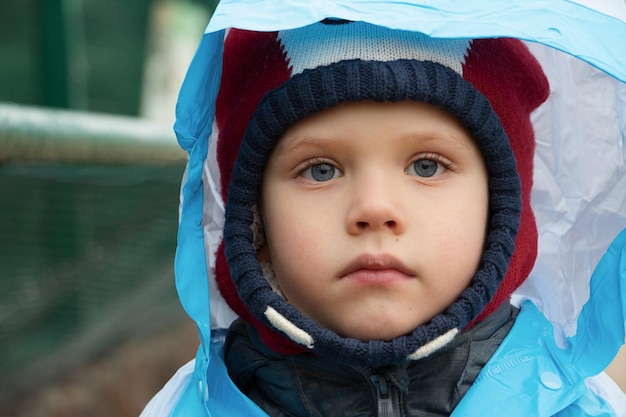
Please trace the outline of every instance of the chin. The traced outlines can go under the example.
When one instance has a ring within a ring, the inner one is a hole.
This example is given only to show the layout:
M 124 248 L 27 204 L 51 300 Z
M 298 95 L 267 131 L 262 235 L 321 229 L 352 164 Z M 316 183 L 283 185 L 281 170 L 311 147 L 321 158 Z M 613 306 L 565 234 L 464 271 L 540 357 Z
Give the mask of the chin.
M 375 340 L 390 341 L 398 337 L 406 335 L 412 332 L 419 325 L 390 326 L 388 322 L 379 326 L 374 326 L 363 329 L 355 329 L 353 328 L 348 331 L 341 333 L 337 333 L 342 336 L 357 339 L 366 342 Z

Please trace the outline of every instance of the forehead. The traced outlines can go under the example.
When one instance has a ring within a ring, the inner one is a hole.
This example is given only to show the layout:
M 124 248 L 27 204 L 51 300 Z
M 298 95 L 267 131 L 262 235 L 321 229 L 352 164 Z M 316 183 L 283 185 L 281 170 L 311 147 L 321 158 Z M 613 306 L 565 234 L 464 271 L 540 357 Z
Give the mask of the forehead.
M 288 153 L 299 148 L 330 148 L 346 144 L 359 145 L 361 136 L 375 135 L 382 141 L 389 140 L 392 135 L 408 143 L 439 143 L 443 145 L 464 148 L 475 148 L 475 142 L 466 128 L 455 116 L 438 107 L 426 103 L 407 100 L 400 102 L 376 102 L 364 100 L 357 102 L 345 102 L 336 106 L 308 116 L 288 127 L 278 140 L 273 153 Z M 381 138 L 381 125 L 384 131 Z M 388 138 L 383 137 L 388 133 Z

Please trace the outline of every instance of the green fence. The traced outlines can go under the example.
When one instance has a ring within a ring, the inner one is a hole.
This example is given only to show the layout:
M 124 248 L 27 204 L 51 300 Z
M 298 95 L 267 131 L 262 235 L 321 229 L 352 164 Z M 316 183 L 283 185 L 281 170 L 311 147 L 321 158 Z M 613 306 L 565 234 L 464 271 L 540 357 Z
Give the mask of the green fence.
M 28 392 L 105 352 L 120 342 L 166 328 L 186 319 L 175 293 L 173 273 L 180 182 L 184 171 L 185 155 L 178 147 L 171 128 L 128 118 L 0 104 L 0 403 L 19 393 Z
M 185 69 L 217 0 L 4 0 L 0 1 L 0 213 L 0 417 L 23 415 L 13 411 L 25 397 L 30 402 L 36 393 L 55 384 L 97 358 L 105 358 L 129 342 L 188 321 L 177 300 L 173 274 L 180 183 L 186 158 L 176 143 L 171 127 L 140 120 L 138 116 L 169 120 L 173 116 L 175 97 Z M 97 415 L 88 411 L 77 415 Z
M 170 42 L 183 31 L 196 31 L 195 17 L 201 19 L 204 23 L 217 4 L 217 0 L 1 0 L 0 4 L 0 97 L 0 101 L 134 116 L 140 113 L 145 85 L 146 64 L 159 42 Z M 171 22 L 180 19 L 170 15 L 159 21 L 158 11 L 168 7 L 193 8 L 181 22 Z M 154 35 L 175 24 L 174 33 L 166 33 L 164 39 L 155 39 Z

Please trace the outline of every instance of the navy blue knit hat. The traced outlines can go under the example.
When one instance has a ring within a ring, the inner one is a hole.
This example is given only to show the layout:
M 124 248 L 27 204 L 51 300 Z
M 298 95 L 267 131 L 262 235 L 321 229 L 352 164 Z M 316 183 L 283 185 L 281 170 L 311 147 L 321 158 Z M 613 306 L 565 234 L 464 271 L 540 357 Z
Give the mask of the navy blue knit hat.
M 220 290 L 232 309 L 246 320 L 254 324 L 269 347 L 283 353 L 313 352 L 343 363 L 374 367 L 399 363 L 424 357 L 446 344 L 460 331 L 494 311 L 528 276 L 536 255 L 536 229 L 530 205 L 534 140 L 529 113 L 547 98 L 548 86 L 540 67 L 522 43 L 514 40 L 449 40 L 433 39 L 417 32 L 397 31 L 364 23 L 331 21 L 282 32 L 263 33 L 232 30 L 225 43 L 223 79 L 217 103 L 218 153 L 226 211 L 223 241 L 218 253 L 215 271 Z M 437 106 L 456 116 L 474 137 L 484 157 L 489 177 L 489 220 L 484 252 L 479 267 L 468 288 L 444 311 L 410 333 L 388 341 L 363 341 L 339 336 L 304 315 L 271 288 L 258 261 L 253 227 L 263 170 L 276 141 L 289 126 L 307 116 L 346 101 L 356 102 L 367 99 L 380 102 L 412 100 Z

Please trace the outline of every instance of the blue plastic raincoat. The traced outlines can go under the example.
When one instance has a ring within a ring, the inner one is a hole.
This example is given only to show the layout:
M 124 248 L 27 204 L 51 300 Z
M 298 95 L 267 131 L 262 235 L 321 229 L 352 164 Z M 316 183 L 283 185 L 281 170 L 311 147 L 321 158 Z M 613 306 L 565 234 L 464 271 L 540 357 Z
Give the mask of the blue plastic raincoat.
M 218 174 L 210 138 L 221 69 L 222 44 L 226 28 L 234 27 L 255 30 L 277 30 L 303 26 L 330 17 L 365 21 L 394 28 L 418 30 L 434 37 L 514 37 L 525 40 L 544 67 L 552 88 L 550 99 L 533 114 L 537 142 L 533 196 L 533 205 L 539 229 L 539 256 L 530 278 L 513 296 L 513 303 L 522 307 L 514 327 L 455 410 L 452 416 L 626 416 L 626 397 L 603 372 L 624 342 L 626 318 L 626 231 L 626 178 L 626 4 L 621 0 L 592 1 L 588 0 L 512 0 L 497 3 L 490 0 L 396 1 L 351 0 L 333 1 L 285 0 L 222 0 L 205 32 L 180 92 L 175 129 L 181 147 L 190 154 L 182 186 L 176 270 L 176 283 L 183 307 L 198 326 L 201 342 L 196 359 L 183 367 L 148 405 L 141 416 L 264 416 L 264 412 L 241 394 L 229 379 L 221 353 L 225 331 L 235 316 L 220 297 L 211 274 L 214 253 L 222 232 L 224 206 L 217 188 Z

